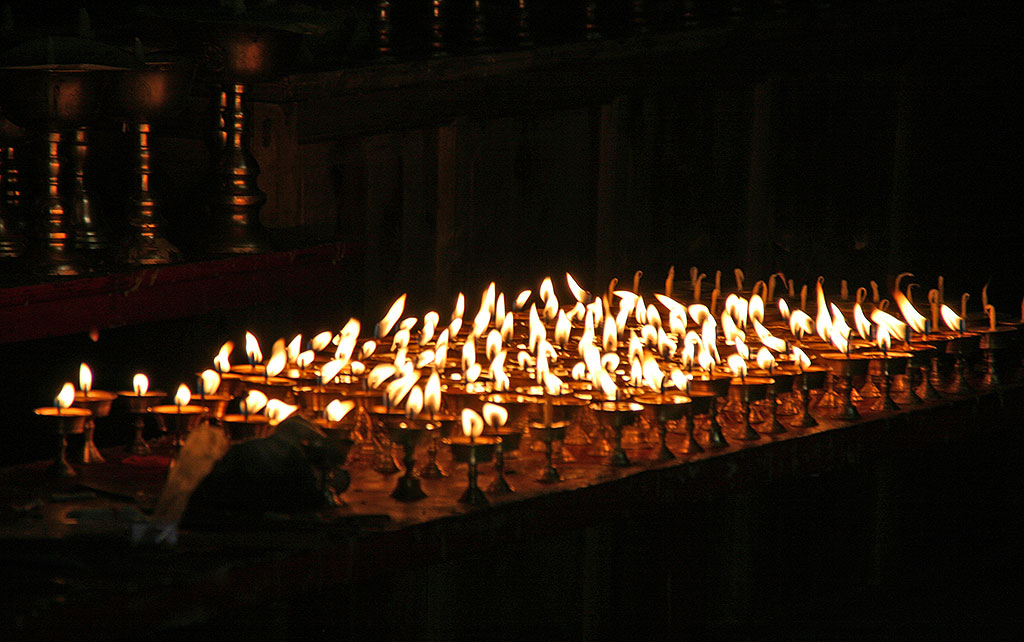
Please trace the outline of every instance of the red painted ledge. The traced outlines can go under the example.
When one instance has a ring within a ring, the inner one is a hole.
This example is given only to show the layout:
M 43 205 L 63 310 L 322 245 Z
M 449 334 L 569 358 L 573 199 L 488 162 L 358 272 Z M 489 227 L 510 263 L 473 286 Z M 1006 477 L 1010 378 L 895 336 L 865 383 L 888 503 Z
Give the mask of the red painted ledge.
M 351 243 L 335 242 L 306 248 L 205 261 L 143 268 L 136 270 L 0 289 L 0 344 L 59 336 L 194 315 L 299 297 L 322 290 L 323 284 L 344 278 L 349 257 L 355 252 Z

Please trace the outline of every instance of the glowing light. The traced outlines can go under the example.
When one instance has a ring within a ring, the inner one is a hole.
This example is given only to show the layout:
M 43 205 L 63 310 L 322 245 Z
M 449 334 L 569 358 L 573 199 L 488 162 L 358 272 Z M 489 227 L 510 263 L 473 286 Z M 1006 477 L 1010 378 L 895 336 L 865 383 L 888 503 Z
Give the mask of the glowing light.
M 240 403 L 240 407 L 242 414 L 246 415 L 259 413 L 268 403 L 268 397 L 262 392 L 258 390 L 250 390 L 245 397 Z
M 585 304 L 589 301 L 590 293 L 585 290 L 580 286 L 578 284 L 571 274 L 567 272 L 566 277 L 568 286 L 572 294 L 577 301 Z
M 785 320 L 789 320 L 790 316 L 790 310 L 789 306 L 787 302 L 784 298 L 778 298 L 778 307 L 780 314 Z
M 926 332 L 928 323 L 927 319 L 916 310 L 911 302 L 901 291 L 897 289 L 893 293 L 893 297 L 899 308 L 901 314 L 906 322 L 915 332 L 922 333 Z
M 245 335 L 246 350 L 246 354 L 250 364 L 255 364 L 262 363 L 263 357 L 258 340 L 253 333 L 247 331 Z
M 470 408 L 464 408 L 461 414 L 461 422 L 463 434 L 470 439 L 474 439 L 482 434 L 484 427 L 484 420 L 476 411 Z
M 866 339 L 870 338 L 871 328 L 871 322 L 864 314 L 861 304 L 858 301 L 854 306 L 854 310 L 853 314 L 856 328 L 858 333 L 861 338 Z
M 87 396 L 92 389 L 93 379 L 92 371 L 86 363 L 81 363 L 79 371 L 79 387 Z
M 798 366 L 801 372 L 811 366 L 811 361 L 807 354 L 800 348 L 794 346 L 791 353 L 792 359 Z
M 515 309 L 521 311 L 525 306 L 532 294 L 532 290 L 522 290 L 517 296 L 514 302 Z
M 220 376 L 215 370 L 206 369 L 200 375 L 200 380 L 201 390 L 204 396 L 215 395 L 220 386 L 221 380 Z
M 55 406 L 61 409 L 67 409 L 74 403 L 75 395 L 75 390 L 74 385 L 70 382 L 65 382 L 55 398 Z
M 180 408 L 188 405 L 191 400 L 191 392 L 189 388 L 186 384 L 183 383 L 178 386 L 174 399 L 174 404 Z
M 482 408 L 483 419 L 487 425 L 493 428 L 497 428 L 504 426 L 508 419 L 508 413 L 507 409 L 500 405 L 491 403 L 485 403 Z
M 423 410 L 431 416 L 440 411 L 441 405 L 441 383 L 439 373 L 433 372 L 428 378 L 424 391 L 424 395 Z
M 265 367 L 265 372 L 268 377 L 273 377 L 279 375 L 284 369 L 287 364 L 287 350 L 281 349 L 273 352 Z
M 326 406 L 325 411 L 328 421 L 333 422 L 339 422 L 343 420 L 345 416 L 355 408 L 356 404 L 354 400 L 347 400 L 343 401 L 338 399 L 334 399 Z
M 149 387 L 149 380 L 147 376 L 141 372 L 133 376 L 133 389 L 136 395 L 141 396 L 147 394 Z
M 766 347 L 762 346 L 758 351 L 756 357 L 756 361 L 758 368 L 765 370 L 771 370 L 775 365 L 776 361 L 770 350 Z
M 233 342 L 228 341 L 222 345 L 214 359 L 214 365 L 217 371 L 223 374 L 230 371 L 231 368 L 229 358 L 234 346 Z
M 424 404 L 424 397 L 423 390 L 418 386 L 413 386 L 408 393 L 405 405 L 405 416 L 410 419 L 417 417 L 422 412 Z
M 319 352 L 325 350 L 330 344 L 333 337 L 332 333 L 328 331 L 323 331 L 314 336 L 310 341 L 310 346 L 312 350 Z
M 290 363 L 296 363 L 299 355 L 302 351 L 302 336 L 301 333 L 295 336 L 287 346 L 287 361 Z
M 748 307 L 747 314 L 751 322 L 763 323 L 765 311 L 764 299 L 759 295 L 756 294 L 751 297 Z
M 288 404 L 278 399 L 270 399 L 266 405 L 266 414 L 269 420 L 270 425 L 274 426 L 282 422 L 298 410 L 297 406 Z
M 727 362 L 727 366 L 733 374 L 734 376 L 741 377 L 745 377 L 747 372 L 747 365 L 743 357 L 738 354 L 733 354 L 728 357 Z
M 884 351 L 888 351 L 891 346 L 891 340 L 888 327 L 884 325 L 880 325 L 877 332 L 876 343 L 879 348 Z
M 567 345 L 570 337 L 572 326 L 564 312 L 560 310 L 557 316 L 557 320 L 554 335 L 555 343 L 564 349 Z
M 404 310 L 407 294 L 403 294 L 394 301 L 386 314 L 378 323 L 375 328 L 375 337 L 380 338 L 387 336 L 391 331 L 400 318 Z
M 962 317 L 958 315 L 947 305 L 943 304 L 941 307 L 941 315 L 944 323 L 950 330 L 958 332 L 963 331 L 964 327 L 964 322 Z
M 618 346 L 618 334 L 619 330 L 614 319 L 608 315 L 605 319 L 602 337 L 602 347 L 607 352 L 614 352 Z

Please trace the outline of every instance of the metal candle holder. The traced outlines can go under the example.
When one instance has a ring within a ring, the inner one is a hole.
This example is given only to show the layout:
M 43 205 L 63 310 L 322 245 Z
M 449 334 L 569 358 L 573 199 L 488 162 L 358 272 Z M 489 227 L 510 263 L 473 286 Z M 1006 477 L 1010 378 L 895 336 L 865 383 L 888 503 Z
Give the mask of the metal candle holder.
M 193 431 L 208 414 L 208 408 L 194 405 L 156 405 L 148 408 L 149 413 L 155 416 L 159 425 L 170 434 L 173 451 L 172 464 L 176 461 L 187 435 Z
M 717 399 L 727 397 L 732 377 L 728 374 L 721 374 L 715 373 L 693 378 L 690 382 L 690 396 L 709 396 L 713 397 L 708 407 L 709 422 L 708 435 L 708 446 L 713 449 L 720 449 L 728 446 L 728 442 L 725 437 L 718 418 Z
M 496 430 L 489 432 L 484 432 L 483 436 L 497 439 L 495 455 L 495 477 L 488 487 L 487 492 L 494 495 L 501 495 L 515 493 L 514 489 L 505 477 L 506 472 L 505 465 L 505 452 L 512 452 L 518 450 L 522 436 L 522 432 Z
M 419 421 L 391 416 L 387 416 L 383 420 L 388 431 L 391 441 L 401 445 L 404 451 L 403 464 L 405 469 L 390 497 L 402 501 L 415 501 L 426 497 L 426 493 L 422 490 L 420 481 L 415 472 L 415 448 L 426 432 L 426 427 Z
M 262 438 L 270 435 L 272 431 L 268 416 L 260 414 L 232 414 L 223 414 L 220 419 L 220 423 L 232 443 L 236 443 L 253 439 Z
M 427 419 L 426 425 L 430 438 L 428 444 L 428 461 L 421 469 L 419 473 L 421 478 L 442 478 L 447 476 L 446 472 L 441 468 L 437 461 L 438 443 L 443 438 L 450 437 L 459 421 L 457 417 L 449 415 L 437 415 Z
M 129 448 L 131 453 L 137 455 L 149 454 L 151 450 L 148 444 L 143 437 L 143 432 L 145 424 L 144 418 L 148 413 L 149 408 L 158 404 L 166 397 L 166 393 L 161 391 L 148 391 L 141 395 L 131 391 L 122 391 L 117 393 L 118 397 L 125 400 L 128 406 L 128 411 L 134 418 L 133 422 L 135 431 L 133 441 Z
M 543 483 L 555 483 L 563 480 L 560 474 L 553 464 L 553 442 L 564 440 L 567 428 L 576 418 L 586 402 L 574 397 L 565 397 L 553 398 L 546 394 L 539 404 L 540 417 L 531 419 L 528 424 L 532 435 L 545 444 L 545 465 L 537 481 Z
M 251 150 L 251 111 L 247 96 L 251 83 L 270 78 L 290 65 L 298 51 L 301 33 L 272 28 L 251 23 L 224 21 L 212 21 L 203 25 L 203 44 L 209 70 L 218 75 L 222 83 L 223 131 L 216 135 L 223 144 L 215 171 L 217 186 L 213 199 L 213 236 L 208 248 L 214 254 L 249 254 L 262 252 L 268 249 L 259 220 L 259 213 L 267 197 L 258 187 L 259 166 Z
M 810 407 L 812 390 L 819 390 L 824 386 L 828 370 L 820 366 L 810 366 L 801 370 L 797 378 L 797 385 L 801 392 L 802 411 L 799 420 L 792 425 L 803 428 L 818 426 L 818 421 L 811 413 Z
M 985 388 L 1000 385 L 1001 381 L 997 359 L 997 355 L 1011 346 L 1018 333 L 1017 328 L 1010 326 L 1002 326 L 992 330 L 986 329 L 980 332 L 981 336 L 980 346 L 983 356 L 984 368 L 981 383 Z
M 67 435 L 72 434 L 79 434 L 83 432 L 86 421 L 92 414 L 89 409 L 72 407 L 68 408 L 45 407 L 36 409 L 35 413 L 46 426 L 58 436 L 58 451 L 52 464 L 48 467 L 47 472 L 54 476 L 67 478 L 77 476 L 76 472 L 67 459 Z
M 819 359 L 826 363 L 834 376 L 842 379 L 845 384 L 841 396 L 841 403 L 835 417 L 839 419 L 850 421 L 858 420 L 862 417 L 852 401 L 853 385 L 853 377 L 866 375 L 870 359 L 861 354 L 850 354 L 835 352 L 819 354 Z
M 15 122 L 44 132 L 46 151 L 44 162 L 43 188 L 35 203 L 40 233 L 40 245 L 35 261 L 38 269 L 45 274 L 57 276 L 74 276 L 82 273 L 85 267 L 74 257 L 74 241 L 72 225 L 64 206 L 60 182 L 62 163 L 60 152 L 63 130 L 79 126 L 98 111 L 99 98 L 105 93 L 108 73 L 121 69 L 114 67 L 51 64 L 0 68 L 0 80 L 7 89 L 3 96 L 4 113 Z
M 17 165 L 14 141 L 24 137 L 24 130 L 10 122 L 0 114 L 0 186 L 3 190 L 0 194 L 0 259 L 17 259 L 24 255 L 26 248 L 25 239 L 21 229 L 21 220 L 18 214 L 20 202 L 19 172 Z
M 129 202 L 129 233 L 123 248 L 123 258 L 127 263 L 139 265 L 167 264 L 181 259 L 181 252 L 165 238 L 157 204 L 150 189 L 151 169 L 151 156 L 149 143 L 151 132 L 151 119 L 176 105 L 187 93 L 185 71 L 179 63 L 167 62 L 150 62 L 138 68 L 124 71 L 118 78 L 117 92 L 119 113 L 126 121 L 126 128 L 132 140 L 135 181 L 134 190 Z
M 969 367 L 967 362 L 968 356 L 975 354 L 980 348 L 981 335 L 973 332 L 961 332 L 949 338 L 945 349 L 946 353 L 953 355 L 955 359 L 954 366 L 953 381 L 946 390 L 950 393 L 956 395 L 963 395 L 972 393 L 974 388 L 967 379 L 967 374 Z
M 716 399 L 715 395 L 699 394 L 690 391 L 691 403 L 686 405 L 685 416 L 685 421 L 687 436 L 687 440 L 680 452 L 683 454 L 695 454 L 704 452 L 704 449 L 696 438 L 694 434 L 696 426 L 695 417 L 696 414 L 709 414 L 711 406 L 716 405 Z
M 393 444 L 388 427 L 389 418 L 398 419 L 404 418 L 404 411 L 384 406 L 371 406 L 368 410 L 371 420 L 371 437 L 375 450 L 373 469 L 381 474 L 388 475 L 398 472 L 401 468 L 396 459 L 393 452 Z
M 676 458 L 667 445 L 667 425 L 669 421 L 678 421 L 686 415 L 691 403 L 691 398 L 681 392 L 673 391 L 659 393 L 655 392 L 647 393 L 633 399 L 644 406 L 653 408 L 658 425 L 659 437 L 659 448 L 656 461 L 668 461 Z
M 109 247 L 109 239 L 99 220 L 96 204 L 91 198 L 86 187 L 85 178 L 85 167 L 88 156 L 88 128 L 79 126 L 74 132 L 71 141 L 71 151 L 72 187 L 70 197 L 70 212 L 73 231 L 73 247 L 87 262 L 90 267 L 101 260 L 103 255 Z
M 589 407 L 605 420 L 613 430 L 614 436 L 614 446 L 608 462 L 611 466 L 624 467 L 633 465 L 622 446 L 622 431 L 624 427 L 631 424 L 635 421 L 638 413 L 644 409 L 641 404 L 629 401 L 601 401 L 591 403 Z
M 455 461 L 468 464 L 468 487 L 458 501 L 475 506 L 489 506 L 489 500 L 477 484 L 478 472 L 478 463 L 485 463 L 492 460 L 499 438 L 481 436 L 474 439 L 466 438 L 453 438 L 446 440 L 450 447 Z
M 750 419 L 751 411 L 751 403 L 765 399 L 769 387 L 774 386 L 774 380 L 767 377 L 746 376 L 733 378 L 729 390 L 729 395 L 740 402 L 742 406 L 742 431 L 738 438 L 745 441 L 750 441 L 760 439 L 761 435 L 752 428 Z
M 769 406 L 769 414 L 768 427 L 761 432 L 771 435 L 784 433 L 788 431 L 778 419 L 778 396 L 792 390 L 794 381 L 799 373 L 795 371 L 775 368 L 769 373 L 774 383 L 768 386 L 766 396 Z
M 896 411 L 900 409 L 899 405 L 893 399 L 891 393 L 893 376 L 905 373 L 911 358 L 912 353 L 884 351 L 865 353 L 870 358 L 869 375 L 880 377 L 881 385 L 879 399 L 872 405 L 872 410 L 879 411 Z
M 334 507 L 345 506 L 344 502 L 339 495 L 349 487 L 351 476 L 344 466 L 354 441 L 353 436 L 353 422 L 344 420 L 340 422 L 333 422 L 319 418 L 313 421 L 319 427 L 326 437 L 325 447 L 320 450 L 315 458 L 315 463 L 320 472 L 320 489 L 323 494 L 325 504 Z
M 109 416 L 113 401 L 118 396 L 111 392 L 99 390 L 90 390 L 89 392 L 77 391 L 75 395 L 74 406 L 90 410 L 91 414 L 86 420 L 84 428 L 84 441 L 80 459 L 80 463 L 101 463 L 105 461 L 94 442 L 95 418 Z

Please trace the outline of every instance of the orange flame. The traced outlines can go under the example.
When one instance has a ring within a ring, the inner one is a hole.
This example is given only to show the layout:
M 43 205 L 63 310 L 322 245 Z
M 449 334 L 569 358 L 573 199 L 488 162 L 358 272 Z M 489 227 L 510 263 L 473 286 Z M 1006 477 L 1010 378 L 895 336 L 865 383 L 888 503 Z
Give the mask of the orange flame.
M 347 414 L 355 408 L 355 401 L 351 400 L 342 401 L 338 399 L 334 399 L 326 406 L 325 411 L 327 419 L 332 422 L 338 422 L 343 420 Z
M 92 371 L 86 363 L 81 363 L 79 371 L 79 388 L 87 395 L 91 391 L 93 383 L 93 378 Z
M 461 422 L 463 433 L 466 437 L 474 439 L 482 434 L 484 426 L 483 418 L 474 410 L 470 408 L 463 408 L 461 415 Z
M 55 398 L 55 406 L 61 409 L 67 409 L 74 403 L 75 395 L 75 390 L 74 385 L 70 382 L 65 382 Z
M 174 398 L 175 405 L 179 407 L 187 406 L 191 400 L 191 392 L 187 384 L 181 383 L 178 388 Z
M 214 370 L 207 369 L 200 374 L 201 388 L 204 395 L 214 395 L 219 388 L 221 381 L 220 375 Z
M 141 396 L 147 394 L 149 387 L 149 381 L 147 376 L 141 372 L 133 376 L 133 389 L 136 395 Z
M 491 403 L 485 403 L 482 408 L 484 421 L 489 426 L 493 428 L 498 428 L 505 425 L 508 419 L 508 411 L 503 406 Z

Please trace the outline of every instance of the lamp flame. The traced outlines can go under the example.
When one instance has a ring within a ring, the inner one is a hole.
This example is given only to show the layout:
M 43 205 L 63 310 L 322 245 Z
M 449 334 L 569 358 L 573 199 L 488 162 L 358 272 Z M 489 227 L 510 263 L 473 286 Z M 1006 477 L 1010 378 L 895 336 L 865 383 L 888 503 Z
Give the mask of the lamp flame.
M 240 407 L 242 414 L 246 415 L 259 413 L 268 403 L 268 396 L 259 390 L 250 390 L 245 397 L 240 403 Z
M 751 297 L 748 308 L 747 314 L 751 322 L 755 322 L 762 323 L 764 319 L 765 309 L 764 300 L 760 295 L 756 294 Z
M 65 382 L 55 398 L 55 406 L 61 409 L 67 409 L 74 403 L 75 395 L 75 386 L 70 382 Z
M 223 373 L 229 372 L 231 368 L 229 359 L 234 347 L 233 341 L 227 341 L 222 345 L 214 359 L 214 365 L 218 372 Z
M 93 381 L 93 377 L 92 372 L 88 365 L 84 362 L 80 364 L 79 375 L 79 387 L 87 396 L 92 389 Z
M 333 359 L 321 366 L 319 376 L 321 384 L 326 384 L 335 379 L 337 376 L 346 365 L 345 361 L 338 359 Z
M 186 384 L 183 383 L 179 385 L 174 398 L 175 405 L 180 408 L 188 405 L 191 400 L 191 392 L 189 388 Z
M 484 422 L 492 428 L 499 428 L 505 425 L 508 419 L 508 413 L 507 409 L 500 405 L 491 403 L 485 403 L 482 408 Z
M 312 350 L 319 352 L 325 350 L 330 343 L 333 336 L 331 332 L 327 331 L 323 331 L 314 336 L 310 341 L 310 346 Z
M 870 338 L 871 326 L 871 322 L 864 314 L 861 304 L 858 301 L 854 306 L 854 315 L 855 325 L 858 333 L 861 338 L 866 339 Z
M 962 332 L 964 329 L 964 321 L 962 317 L 957 314 L 947 305 L 943 304 L 941 308 L 941 314 L 944 324 L 951 330 L 957 332 Z
M 758 350 L 756 357 L 756 361 L 758 368 L 765 370 L 771 370 L 775 365 L 776 361 L 770 350 L 767 347 L 763 346 Z
M 555 342 L 557 344 L 564 349 L 568 343 L 571 332 L 571 324 L 564 312 L 560 310 L 558 313 L 554 336 Z
M 424 411 L 431 415 L 440 411 L 441 405 L 441 384 L 439 374 L 435 371 L 429 376 L 425 386 L 423 407 Z
M 338 422 L 343 420 L 347 414 L 355 408 L 355 401 L 351 400 L 342 401 L 338 399 L 334 399 L 326 406 L 325 410 L 328 421 L 333 422 Z
M 141 372 L 133 376 L 133 389 L 136 395 L 141 396 L 145 395 L 148 391 L 149 387 L 149 381 L 147 376 Z
M 407 294 L 403 294 L 395 300 L 386 314 L 378 323 L 375 328 L 375 337 L 379 339 L 388 335 L 400 318 L 404 310 Z
M 885 325 L 880 325 L 877 332 L 876 343 L 879 348 L 884 351 L 888 351 L 891 346 L 891 339 L 888 327 Z
M 296 363 L 299 355 L 302 351 L 302 333 L 296 335 L 288 345 L 287 348 L 287 361 L 290 363 Z
M 590 300 L 590 293 L 582 288 L 576 281 L 568 271 L 566 274 L 567 283 L 570 290 L 575 299 L 579 302 L 585 304 Z
M 280 374 L 284 369 L 287 364 L 287 350 L 281 349 L 273 352 L 265 367 L 265 372 L 268 377 L 274 377 Z
M 424 396 L 422 388 L 418 386 L 413 386 L 410 390 L 407 397 L 405 407 L 405 416 L 410 419 L 416 418 L 422 412 L 424 405 Z
M 463 434 L 470 439 L 474 439 L 482 434 L 484 426 L 484 420 L 476 411 L 470 408 L 464 408 L 461 414 L 461 422 Z
M 522 290 L 517 296 L 514 302 L 514 306 L 516 310 L 522 310 L 525 306 L 532 294 L 532 290 Z
M 206 369 L 200 375 L 200 383 L 202 392 L 205 396 L 214 395 L 220 387 L 221 379 L 220 375 L 214 370 Z
M 789 306 L 787 302 L 784 298 L 778 298 L 778 308 L 783 319 L 789 320 L 790 316 L 790 310 Z
M 745 377 L 747 372 L 747 365 L 743 357 L 738 354 L 731 354 L 727 360 L 727 365 L 734 376 L 741 377 Z
M 792 349 L 792 359 L 798 366 L 801 371 L 802 371 L 811 366 L 811 361 L 807 354 L 800 348 L 794 346 Z
M 246 354 L 250 364 L 255 364 L 262 363 L 263 359 L 263 355 L 258 341 L 254 334 L 247 331 L 245 336 L 246 350 Z
M 266 407 L 266 414 L 269 420 L 270 425 L 274 426 L 280 423 L 297 411 L 298 407 L 287 403 L 278 399 L 272 399 L 267 402 Z
M 916 310 L 911 302 L 901 291 L 897 289 L 893 293 L 893 297 L 896 302 L 905 321 L 915 332 L 921 333 L 925 333 L 927 328 L 927 319 Z

